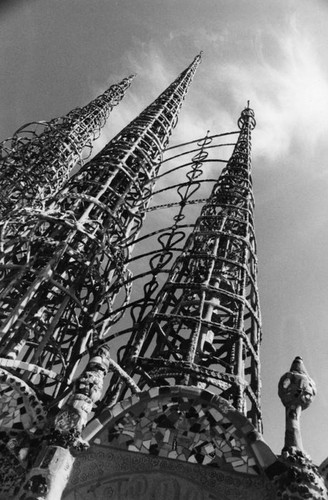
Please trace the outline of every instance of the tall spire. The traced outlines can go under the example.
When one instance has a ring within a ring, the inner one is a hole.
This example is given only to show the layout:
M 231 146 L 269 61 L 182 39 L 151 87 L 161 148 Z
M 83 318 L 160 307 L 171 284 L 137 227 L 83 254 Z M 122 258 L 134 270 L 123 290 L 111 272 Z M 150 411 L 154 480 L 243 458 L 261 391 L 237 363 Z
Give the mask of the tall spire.
M 120 371 L 112 365 L 109 370 L 114 372 L 105 395 L 83 434 L 84 438 L 101 447 L 148 455 L 149 461 L 171 459 L 172 468 L 187 473 L 187 464 L 197 464 L 206 467 L 193 470 L 193 474 L 200 475 L 211 465 L 211 474 L 230 472 L 262 476 L 269 467 L 276 468 L 277 458 L 263 440 L 260 432 L 261 428 L 259 364 L 260 316 L 256 279 L 257 269 L 253 216 L 254 205 L 251 176 L 250 141 L 255 122 L 253 111 L 247 107 L 242 113 L 239 122 L 240 132 L 231 157 L 214 187 L 181 251 L 172 266 L 167 280 L 157 295 L 150 295 L 148 314 L 139 317 L 139 301 L 131 303 L 131 315 L 135 327 L 117 333 L 121 338 L 128 337 L 127 342 L 119 347 L 117 357 Z M 201 181 L 199 177 L 199 165 L 206 161 L 212 138 L 206 135 L 198 150 L 192 150 L 192 167 L 185 157 L 182 165 L 188 167 L 187 182 L 179 183 L 178 192 L 181 201 L 172 227 L 159 234 L 158 241 L 162 246 L 159 252 L 150 252 L 150 274 L 156 275 L 165 265 L 167 254 L 179 251 L 177 240 L 182 237 L 181 232 L 187 225 L 180 207 L 188 200 L 192 201 L 189 191 L 196 190 Z M 144 286 L 146 296 L 160 282 L 150 279 Z M 219 497 L 228 493 L 216 482 Z M 167 493 L 167 498 L 174 498 L 174 493 Z M 172 459 L 181 463 L 173 466 Z M 176 237 L 170 232 L 175 229 Z
M 15 211 L 1 225 L 2 245 L 1 324 L 0 365 L 18 373 L 25 385 L 32 384 L 40 400 L 49 401 L 48 406 L 56 409 L 60 400 L 72 390 L 72 380 L 77 366 L 86 349 L 97 351 L 100 339 L 106 334 L 106 330 L 97 331 L 94 321 L 111 310 L 113 298 L 116 292 L 115 279 L 120 286 L 125 269 L 125 262 L 134 236 L 140 228 L 164 150 L 177 120 L 182 103 L 200 60 L 198 55 L 190 66 L 143 112 L 121 132 L 93 159 L 65 184 L 65 188 L 48 201 L 45 208 L 28 207 Z M 46 422 L 52 429 L 41 430 L 44 420 L 37 426 L 45 444 L 36 460 L 19 493 L 20 498 L 59 499 L 74 459 L 71 453 L 84 447 L 80 434 L 93 403 L 98 399 L 103 377 L 110 362 L 107 351 L 97 355 L 77 386 L 77 390 L 54 422 L 51 418 Z M 0 422 L 11 433 L 14 420 L 6 415 Z M 31 459 L 40 445 L 37 438 L 30 446 Z M 20 412 L 14 407 L 11 411 L 23 419 L 24 411 Z M 18 425 L 29 429 L 29 422 L 23 421 Z
M 62 192 L 58 194 L 58 203 L 66 209 L 72 210 L 82 220 L 89 218 L 100 220 L 107 220 L 106 225 L 111 224 L 115 229 L 116 239 L 132 237 L 140 227 L 144 216 L 144 209 L 149 203 L 153 184 L 162 159 L 162 154 L 168 144 L 173 129 L 176 125 L 179 113 L 190 84 L 201 59 L 199 54 L 186 70 L 149 106 L 114 138 L 107 145 L 99 154 L 73 177 Z M 108 220 L 108 208 L 115 217 Z M 102 204 L 107 205 L 107 212 L 103 210 Z
M 242 113 L 238 123 L 241 130 L 234 151 L 199 216 L 181 254 L 173 265 L 168 279 L 158 296 L 152 309 L 141 324 L 135 327 L 135 339 L 123 357 L 122 365 L 136 380 L 140 389 L 163 385 L 187 385 L 210 388 L 230 402 L 238 411 L 248 416 L 256 427 L 261 428 L 259 361 L 260 330 L 261 326 L 258 293 L 256 284 L 257 264 L 253 217 L 254 204 L 251 175 L 251 131 L 255 125 L 254 113 L 248 106 Z
M 63 117 L 54 119 L 49 122 L 31 123 L 20 128 L 13 137 L 1 143 L 1 159 L 0 188 L 1 192 L 0 203 L 0 211 L 3 215 L 16 206 L 30 205 L 37 199 L 41 200 L 50 194 L 56 192 L 67 179 L 71 170 L 82 157 L 82 151 L 86 152 L 87 147 L 91 152 L 91 144 L 99 135 L 100 129 L 104 126 L 111 111 L 123 98 L 127 89 L 132 83 L 133 75 L 113 85 L 101 95 L 82 108 L 76 108 Z
M 72 379 L 76 365 L 87 344 L 94 343 L 107 333 L 103 324 L 102 331 L 95 330 L 94 321 L 111 310 L 113 298 L 125 272 L 124 266 L 128 252 L 127 237 L 131 240 L 142 224 L 145 208 L 150 198 L 156 173 L 160 165 L 162 152 L 177 121 L 179 110 L 200 60 L 198 55 L 191 65 L 144 111 L 121 132 L 92 160 L 81 169 L 52 200 L 45 210 L 27 207 L 15 212 L 0 224 L 2 240 L 1 258 L 2 262 L 0 348 L 1 357 L 10 358 L 10 367 L 25 370 L 25 378 L 32 381 L 40 390 L 59 397 Z M 43 374 L 36 381 L 35 370 Z

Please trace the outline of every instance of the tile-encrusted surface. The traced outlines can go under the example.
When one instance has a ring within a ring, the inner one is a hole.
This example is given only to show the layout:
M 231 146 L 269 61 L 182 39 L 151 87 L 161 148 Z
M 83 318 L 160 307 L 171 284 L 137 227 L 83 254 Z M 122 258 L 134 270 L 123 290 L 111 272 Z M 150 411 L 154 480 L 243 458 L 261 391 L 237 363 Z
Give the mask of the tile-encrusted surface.
M 245 436 L 247 429 L 237 429 L 226 414 L 226 408 L 222 407 L 220 411 L 204 399 L 187 396 L 159 394 L 151 399 L 144 399 L 131 407 L 119 418 L 108 432 L 108 442 L 114 446 L 136 452 L 174 459 L 191 463 L 197 463 L 203 465 L 210 465 L 250 474 L 258 474 L 258 469 L 256 460 L 249 450 Z
M 225 400 L 209 391 L 194 387 L 179 386 L 169 387 L 164 386 L 151 389 L 134 395 L 118 403 L 110 409 L 105 410 L 104 414 L 99 416 L 96 436 L 92 442 L 143 454 L 162 457 L 194 464 L 216 467 L 221 469 L 255 475 L 263 473 L 264 462 L 254 446 L 254 442 L 259 439 L 264 447 L 267 447 L 259 434 L 247 418 L 236 410 Z M 90 423 L 92 427 L 96 423 Z
M 208 500 L 271 500 L 275 499 L 270 483 L 262 476 L 248 475 L 234 472 L 222 471 L 213 467 L 205 467 L 195 464 L 116 449 L 106 446 L 93 444 L 89 450 L 78 457 L 75 463 L 72 476 L 62 500 L 76 500 L 77 498 L 85 500 Z

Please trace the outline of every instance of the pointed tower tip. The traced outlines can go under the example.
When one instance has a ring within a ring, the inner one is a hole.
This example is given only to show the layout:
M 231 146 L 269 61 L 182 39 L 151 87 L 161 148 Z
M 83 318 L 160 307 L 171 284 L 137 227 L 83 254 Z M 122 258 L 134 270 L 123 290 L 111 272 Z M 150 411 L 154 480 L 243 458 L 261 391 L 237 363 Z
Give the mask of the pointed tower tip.
M 248 99 L 247 103 L 247 107 L 245 107 L 241 113 L 241 115 L 237 123 L 239 128 L 240 128 L 241 130 L 245 123 L 250 127 L 250 131 L 254 129 L 256 125 L 255 115 L 253 110 L 249 106 L 250 102 Z
M 199 54 L 196 55 L 191 63 L 188 67 L 187 69 L 189 69 L 193 67 L 195 67 L 195 68 L 201 63 L 202 59 L 202 55 L 203 51 L 200 51 Z
M 292 363 L 290 370 L 292 372 L 302 373 L 307 374 L 307 372 L 301 356 L 296 356 Z

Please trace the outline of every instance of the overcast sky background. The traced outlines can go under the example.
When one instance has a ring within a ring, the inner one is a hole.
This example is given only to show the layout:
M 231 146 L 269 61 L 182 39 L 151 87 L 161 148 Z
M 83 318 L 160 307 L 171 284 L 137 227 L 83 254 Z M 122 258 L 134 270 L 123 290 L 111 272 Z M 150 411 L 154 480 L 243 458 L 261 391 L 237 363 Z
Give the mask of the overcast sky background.
M 262 366 L 264 426 L 264 437 L 275 452 L 279 453 L 283 445 L 284 411 L 277 395 L 277 383 L 296 355 L 302 355 L 309 373 L 317 383 L 318 395 L 311 407 L 302 416 L 303 443 L 315 462 L 319 463 L 328 456 L 328 195 L 328 5 L 326 0 L 9 0 L 0 2 L 0 92 L 1 112 L 0 137 L 4 139 L 26 122 L 53 118 L 85 104 L 113 83 L 132 73 L 138 74 L 123 103 L 113 112 L 99 143 L 98 148 L 132 119 L 162 91 L 192 60 L 201 49 L 204 56 L 182 110 L 175 136 L 177 142 L 203 136 L 207 129 L 214 133 L 237 129 L 235 123 L 248 98 L 255 112 L 258 125 L 253 134 L 253 175 L 256 203 L 256 226 L 259 262 L 259 283 L 263 322 Z

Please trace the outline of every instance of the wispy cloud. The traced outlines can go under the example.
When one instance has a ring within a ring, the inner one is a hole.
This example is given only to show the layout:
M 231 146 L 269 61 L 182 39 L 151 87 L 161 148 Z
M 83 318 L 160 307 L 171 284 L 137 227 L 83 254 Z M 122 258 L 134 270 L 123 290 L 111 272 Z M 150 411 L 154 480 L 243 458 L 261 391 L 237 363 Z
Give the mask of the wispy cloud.
M 203 62 L 197 73 L 181 112 L 178 126 L 172 139 L 176 143 L 187 141 L 202 136 L 209 128 L 213 133 L 236 129 L 237 116 L 249 98 L 255 111 L 258 125 L 254 142 L 254 153 L 259 157 L 264 156 L 272 162 L 290 153 L 297 147 L 302 154 L 313 154 L 315 147 L 319 146 L 328 133 L 328 113 L 322 111 L 328 109 L 328 77 L 316 53 L 316 49 L 312 41 L 297 24 L 295 14 L 288 13 L 280 26 L 277 22 L 271 26 L 269 19 L 251 27 L 254 34 L 247 33 L 248 41 L 247 48 L 242 44 L 247 28 L 244 24 L 237 35 L 236 27 L 231 23 L 216 31 L 199 26 L 190 34 L 187 29 L 180 33 L 172 29 L 167 35 L 165 47 L 153 41 L 137 41 L 124 55 L 126 71 L 137 73 L 137 77 L 124 100 L 114 112 L 98 144 L 98 149 L 156 98 L 183 69 L 197 52 L 197 48 L 192 49 L 193 55 L 188 62 L 184 59 L 185 55 L 178 58 L 170 58 L 169 48 L 187 41 L 192 36 L 196 46 L 205 49 Z M 231 57 L 226 57 L 231 46 Z
M 318 59 L 314 48 L 308 40 L 290 22 L 290 31 L 283 33 L 271 33 L 271 37 L 265 36 L 263 32 L 259 32 L 257 39 L 258 46 L 258 56 L 252 65 L 244 63 L 242 61 L 227 63 L 219 70 L 218 78 L 223 86 L 228 86 L 233 101 L 239 105 L 242 96 L 248 96 L 255 109 L 258 123 L 255 148 L 256 153 L 272 159 L 290 153 L 291 147 L 295 144 L 302 150 L 312 151 L 328 133 L 328 114 L 323 110 L 328 109 L 328 79 Z M 279 53 L 279 58 L 275 59 L 275 53 Z M 258 43 L 262 41 L 262 46 Z

